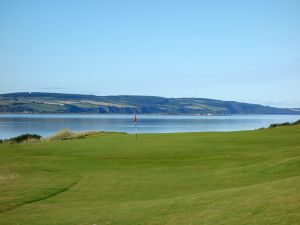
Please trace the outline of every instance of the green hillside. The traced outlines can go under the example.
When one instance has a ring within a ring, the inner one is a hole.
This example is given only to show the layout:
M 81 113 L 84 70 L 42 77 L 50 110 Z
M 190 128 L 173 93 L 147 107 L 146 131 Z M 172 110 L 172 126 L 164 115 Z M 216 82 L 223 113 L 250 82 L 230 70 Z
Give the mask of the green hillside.
M 31 93 L 25 92 L 20 93 L 0 94 L 0 113 L 88 113 L 101 114 L 110 113 L 127 114 L 131 113 L 150 114 L 192 114 L 209 115 L 207 114 L 218 115 L 245 114 L 300 114 L 299 109 L 290 109 L 280 108 L 230 101 L 225 101 L 200 98 L 169 98 L 150 96 L 130 96 L 126 95 L 114 96 L 103 96 L 87 95 L 71 94 L 45 93 L 33 92 Z
M 234 132 L 160 134 L 141 134 L 136 142 L 134 135 L 124 134 L 109 134 L 87 139 L 17 144 L 0 144 L 0 225 L 51 225 L 55 224 L 66 225 L 118 224 L 123 225 L 152 224 L 239 225 L 296 225 L 300 222 L 300 125 L 252 131 Z

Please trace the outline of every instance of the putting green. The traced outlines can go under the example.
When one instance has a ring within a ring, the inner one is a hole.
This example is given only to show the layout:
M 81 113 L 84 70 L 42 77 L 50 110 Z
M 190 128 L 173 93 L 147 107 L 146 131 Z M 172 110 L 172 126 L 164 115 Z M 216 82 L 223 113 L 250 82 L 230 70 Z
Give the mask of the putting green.
M 231 132 L 160 134 L 143 134 L 135 141 L 135 135 L 123 134 L 111 134 L 85 139 L 75 140 L 17 144 L 0 144 L 0 225 L 37 225 L 56 224 L 67 225 L 118 224 L 122 225 L 147 224 L 205 224 L 244 225 L 248 224 L 275 225 L 300 224 L 300 125 L 253 131 Z

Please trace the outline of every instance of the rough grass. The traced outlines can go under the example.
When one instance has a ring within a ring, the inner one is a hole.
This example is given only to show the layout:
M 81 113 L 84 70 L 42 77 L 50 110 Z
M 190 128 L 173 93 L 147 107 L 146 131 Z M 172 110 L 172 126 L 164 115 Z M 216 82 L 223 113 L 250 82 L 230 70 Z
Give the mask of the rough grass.
M 39 135 L 35 134 L 28 134 L 30 133 L 20 135 L 9 139 L 0 140 L 0 144 L 4 143 L 9 144 L 11 144 L 29 142 L 33 143 L 43 141 L 48 141 L 67 140 L 80 139 L 89 138 L 106 135 L 117 134 L 124 134 L 126 133 L 119 132 L 115 132 L 97 131 L 77 132 L 73 132 L 68 129 L 62 129 L 51 136 L 47 138 L 43 138 Z
M 272 124 L 268 127 L 270 128 L 273 128 L 285 126 L 291 126 L 300 125 L 300 120 L 297 120 L 297 121 L 289 123 L 289 122 L 282 123 L 278 123 Z
M 275 129 L 239 132 L 190 133 L 174 134 L 142 134 L 136 142 L 135 135 L 113 133 L 86 139 L 21 144 L 17 145 L 0 145 L 0 225 L 37 224 L 41 225 L 52 224 L 70 225 L 115 224 L 127 225 L 140 224 L 181 224 L 264 225 L 295 225 L 300 223 L 300 126 L 288 126 Z
M 40 135 L 27 133 L 28 134 L 23 134 L 15 137 L 3 140 L 0 139 L 0 144 L 5 143 L 10 143 L 12 144 L 26 142 L 37 142 L 41 140 L 41 136 Z
M 78 132 L 73 132 L 68 129 L 62 129 L 53 135 L 46 139 L 46 140 L 50 141 L 61 140 L 65 140 L 80 139 L 94 137 L 110 134 L 117 133 L 119 132 L 110 132 L 96 131 Z M 120 132 L 119 134 L 121 134 Z

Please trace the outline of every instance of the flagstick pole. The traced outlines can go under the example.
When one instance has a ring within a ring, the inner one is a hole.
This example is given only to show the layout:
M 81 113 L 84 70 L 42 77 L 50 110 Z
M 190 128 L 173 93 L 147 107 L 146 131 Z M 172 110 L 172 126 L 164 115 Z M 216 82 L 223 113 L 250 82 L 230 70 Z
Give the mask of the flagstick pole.
M 137 140 L 137 125 L 135 123 L 136 135 L 136 142 Z
M 136 116 L 135 114 L 134 119 L 135 130 L 136 136 L 135 134 L 136 138 L 136 142 L 137 140 L 137 125 Z

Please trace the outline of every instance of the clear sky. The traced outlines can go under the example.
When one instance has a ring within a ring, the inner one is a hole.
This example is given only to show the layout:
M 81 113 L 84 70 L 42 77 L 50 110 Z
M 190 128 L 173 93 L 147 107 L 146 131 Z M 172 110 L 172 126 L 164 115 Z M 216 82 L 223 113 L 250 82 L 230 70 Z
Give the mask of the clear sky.
M 241 101 L 287 107 L 300 107 L 300 0 L 256 0 L 246 1 L 184 0 L 180 1 L 172 0 L 111 0 L 83 1 L 51 0 L 47 1 L 39 0 L 34 1 L 28 0 L 0 0 L 0 93 L 23 91 L 33 91 L 112 95 L 126 94 L 133 95 L 150 95 L 170 97 L 199 97 Z

